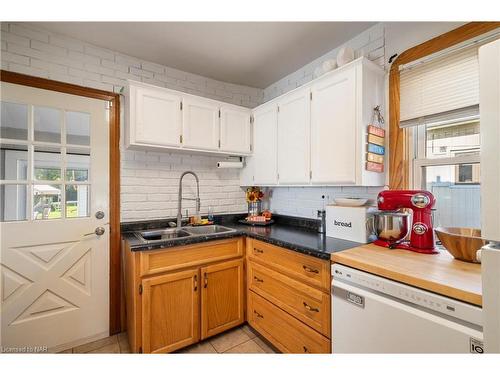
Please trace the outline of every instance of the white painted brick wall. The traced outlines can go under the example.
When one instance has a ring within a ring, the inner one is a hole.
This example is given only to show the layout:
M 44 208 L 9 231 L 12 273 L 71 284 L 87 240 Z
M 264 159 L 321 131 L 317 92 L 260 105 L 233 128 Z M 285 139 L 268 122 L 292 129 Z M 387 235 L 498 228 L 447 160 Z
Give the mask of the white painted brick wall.
M 28 23 L 2 23 L 1 24 L 1 69 L 110 91 L 119 92 L 128 78 L 252 108 L 314 79 L 313 71 L 327 59 L 336 58 L 337 48 L 318 58 L 263 90 L 218 81 L 157 64 L 91 45 L 81 41 L 41 29 L 36 25 Z M 238 171 L 229 170 L 225 171 L 217 170 L 214 165 L 221 157 L 186 155 L 124 150 L 122 145 L 121 197 L 123 221 L 174 216 L 177 211 L 177 200 L 178 178 L 183 171 L 190 169 L 199 174 L 201 187 L 202 213 L 206 212 L 209 205 L 214 207 L 215 212 L 245 212 L 246 208 L 243 191 L 239 186 Z M 314 218 L 321 205 L 321 195 L 338 196 L 356 196 L 374 199 L 379 189 L 375 188 L 348 188 L 293 187 L 289 188 L 274 188 L 269 203 L 272 210 L 277 213 Z M 357 57 L 364 55 L 383 66 L 385 58 L 385 40 L 383 24 L 378 24 L 345 43 L 354 49 Z M 190 176 L 185 179 L 185 191 L 187 195 L 193 193 L 194 185 Z M 193 210 L 194 204 L 187 200 L 183 205 Z
M 333 203 L 334 198 L 348 197 L 365 198 L 369 199 L 371 203 L 375 203 L 377 195 L 381 188 L 375 187 L 278 187 L 274 188 L 270 188 L 268 192 L 269 196 L 267 204 L 270 209 L 275 213 L 286 215 L 313 218 L 317 218 L 317 210 L 324 208 L 322 196 L 324 195 L 326 204 Z
M 139 59 L 109 50 L 90 45 L 78 40 L 46 31 L 33 24 L 1 23 L 1 65 L 2 69 L 109 91 L 119 92 L 128 78 L 252 108 L 262 103 L 263 90 L 218 81 Z M 239 175 L 237 170 L 220 171 L 216 167 L 216 162 L 225 159 L 220 157 L 198 156 L 125 150 L 122 143 L 121 148 L 122 167 L 121 172 L 121 181 L 122 221 L 129 221 L 177 215 L 177 202 L 178 178 L 182 172 L 189 169 L 195 171 L 200 178 L 201 212 L 206 213 L 209 205 L 213 207 L 215 212 L 246 212 L 246 207 L 244 191 L 239 187 Z M 194 191 L 193 177 L 186 176 L 184 187 L 185 195 L 192 195 Z M 194 212 L 194 202 L 184 201 L 183 206 L 190 209 L 190 214 Z
M 314 70 L 322 65 L 325 60 L 331 59 L 335 59 L 339 50 L 342 46 L 339 46 L 307 64 L 298 70 L 288 75 L 264 89 L 264 103 L 274 98 L 298 87 L 314 79 Z M 384 68 L 385 54 L 385 28 L 383 23 L 378 23 L 342 45 L 348 46 L 354 50 L 356 59 L 358 57 L 365 56 Z

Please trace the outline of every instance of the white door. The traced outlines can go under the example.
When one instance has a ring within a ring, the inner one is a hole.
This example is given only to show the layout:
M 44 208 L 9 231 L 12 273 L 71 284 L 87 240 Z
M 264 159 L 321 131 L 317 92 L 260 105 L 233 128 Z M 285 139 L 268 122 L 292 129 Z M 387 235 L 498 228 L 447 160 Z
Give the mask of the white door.
M 297 91 L 285 96 L 278 104 L 279 108 L 278 115 L 278 176 L 280 184 L 308 184 L 310 179 L 310 89 L 306 89 Z
M 272 185 L 277 183 L 277 105 L 273 102 L 272 104 L 260 107 L 254 113 L 254 147 L 252 159 L 253 167 L 253 185 Z
M 246 154 L 250 153 L 250 138 L 251 134 L 250 123 L 250 111 L 245 108 L 241 108 L 225 106 L 220 107 L 221 114 L 220 127 L 220 151 L 231 152 L 238 154 Z
M 183 97 L 182 123 L 183 133 L 183 147 L 204 150 L 217 150 L 219 147 L 219 108 L 217 104 L 213 102 L 193 97 Z
M 181 96 L 166 91 L 141 87 L 131 87 L 131 97 L 135 104 L 135 116 L 131 113 L 131 125 L 132 131 L 135 137 L 130 143 L 171 147 L 180 147 L 181 123 L 182 119 L 181 110 Z
M 109 227 L 108 223 L 109 199 L 109 118 L 104 101 L 1 82 L 1 141 L 2 169 L 0 185 L 1 271 L 1 322 L 0 345 L 4 348 L 27 347 L 46 347 L 53 351 L 109 335 Z M 96 218 L 97 211 L 102 211 L 103 218 Z M 104 232 L 100 235 L 95 234 L 96 227 Z
M 311 159 L 312 183 L 323 184 L 356 184 L 356 178 L 357 155 L 356 148 L 356 75 L 355 68 L 336 74 L 313 85 L 312 90 L 311 119 Z

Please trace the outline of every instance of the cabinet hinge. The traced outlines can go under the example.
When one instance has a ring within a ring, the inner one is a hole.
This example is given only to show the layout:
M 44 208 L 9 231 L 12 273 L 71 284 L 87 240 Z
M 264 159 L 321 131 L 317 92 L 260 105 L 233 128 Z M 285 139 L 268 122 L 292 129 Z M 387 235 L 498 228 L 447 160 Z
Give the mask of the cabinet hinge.
M 311 170 L 309 174 L 310 178 L 311 180 L 312 178 L 312 172 Z
M 218 115 L 220 119 L 221 117 L 221 111 L 219 108 Z
M 254 122 L 254 118 L 252 114 L 250 117 L 250 124 L 253 124 Z
M 178 136 L 181 138 L 179 138 L 180 140 L 181 145 L 183 142 L 183 136 L 182 135 Z
M 181 100 L 180 105 L 180 110 L 183 110 L 183 103 Z
M 312 96 L 313 96 L 312 92 L 310 92 L 310 100 L 312 100 Z
M 139 353 L 143 353 L 143 351 L 142 347 L 139 347 Z
M 279 180 L 279 173 L 277 173 L 277 180 Z
M 278 105 L 277 107 L 277 111 L 279 114 L 280 110 L 280 107 Z
M 249 147 L 251 152 L 252 150 L 253 152 L 253 147 L 251 143 Z
M 221 142 L 219 139 L 218 144 L 219 149 L 221 146 Z
M 143 291 L 143 287 L 141 283 L 139 286 L 139 294 L 142 295 Z

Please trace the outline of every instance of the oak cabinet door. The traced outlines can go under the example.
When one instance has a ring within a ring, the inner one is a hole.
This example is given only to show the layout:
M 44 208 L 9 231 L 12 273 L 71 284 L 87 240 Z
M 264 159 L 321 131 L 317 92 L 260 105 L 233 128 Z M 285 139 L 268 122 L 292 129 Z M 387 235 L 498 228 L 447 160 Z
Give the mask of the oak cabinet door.
M 312 90 L 311 123 L 311 169 L 312 175 L 311 182 L 319 184 L 345 184 L 350 185 L 356 183 L 356 169 L 360 162 L 357 157 L 356 106 L 356 69 L 349 69 L 322 80 L 313 85 Z
M 251 134 L 250 123 L 250 111 L 245 108 L 241 108 L 225 106 L 222 106 L 220 110 L 221 115 L 220 124 L 220 151 L 236 153 L 237 154 L 248 154 L 251 152 L 250 147 L 250 138 Z
M 142 299 L 142 319 L 143 353 L 164 353 L 173 351 L 196 342 L 200 340 L 199 321 L 199 298 L 199 268 L 180 272 L 148 278 L 142 281 L 143 290 Z
M 202 316 L 201 323 L 201 338 L 204 339 L 243 323 L 244 321 L 244 277 L 243 260 L 236 260 L 217 264 L 201 268 L 202 289 L 201 296 L 201 312 Z
M 308 184 L 310 179 L 310 89 L 303 89 L 284 96 L 278 103 L 279 108 L 278 115 L 278 144 L 277 148 L 278 152 L 278 179 L 280 184 Z
M 218 104 L 211 101 L 200 98 L 188 97 L 184 97 L 182 113 L 183 119 L 183 147 L 202 150 L 218 150 L 219 146 L 219 108 Z
M 180 147 L 181 123 L 182 119 L 181 110 L 181 96 L 165 91 L 140 87 L 131 89 L 135 91 L 135 121 L 132 121 L 134 139 L 131 139 L 131 143 L 157 146 L 176 147 Z
M 252 157 L 253 171 L 253 185 L 273 185 L 277 184 L 277 105 L 274 103 L 259 107 L 254 113 L 254 148 Z

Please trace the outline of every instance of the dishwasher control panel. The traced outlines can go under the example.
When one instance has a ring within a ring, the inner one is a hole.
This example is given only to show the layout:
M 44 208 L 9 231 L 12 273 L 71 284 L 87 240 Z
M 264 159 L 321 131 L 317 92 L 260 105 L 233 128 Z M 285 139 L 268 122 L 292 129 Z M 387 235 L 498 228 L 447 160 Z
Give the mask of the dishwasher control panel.
M 429 309 L 476 325 L 482 327 L 482 309 L 476 306 L 458 301 L 430 292 L 398 282 L 394 281 L 359 270 L 338 264 L 332 265 L 333 287 L 335 286 L 335 280 L 343 281 L 358 287 L 371 290 L 381 294 Z

